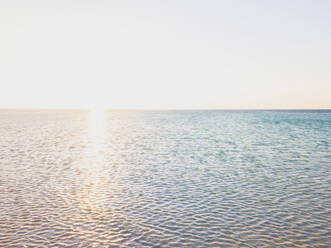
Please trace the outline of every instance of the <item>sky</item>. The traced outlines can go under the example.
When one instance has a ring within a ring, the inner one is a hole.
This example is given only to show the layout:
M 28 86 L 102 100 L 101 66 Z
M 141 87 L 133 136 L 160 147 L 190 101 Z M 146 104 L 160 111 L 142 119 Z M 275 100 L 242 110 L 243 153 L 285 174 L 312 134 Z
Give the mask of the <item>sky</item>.
M 0 0 L 0 108 L 99 108 L 134 109 L 331 109 L 331 0 L 281 0 L 277 1 L 217 0 L 171 0 L 165 1 L 107 0 L 59 0 L 55 1 L 45 0 Z

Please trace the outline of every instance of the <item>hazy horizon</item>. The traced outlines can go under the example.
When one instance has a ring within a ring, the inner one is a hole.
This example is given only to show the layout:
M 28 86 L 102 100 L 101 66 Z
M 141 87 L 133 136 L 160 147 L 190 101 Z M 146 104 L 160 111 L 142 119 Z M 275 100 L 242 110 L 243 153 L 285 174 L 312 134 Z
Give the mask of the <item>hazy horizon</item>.
M 331 109 L 331 45 L 330 16 L 331 2 L 301 1 L 163 1 L 101 1 L 15 1 L 0 2 L 0 80 L 2 88 L 0 92 L 0 109 L 189 109 Z
M 93 109 L 108 111 L 330 111 L 331 109 L 331 108 L 109 108 L 101 107 L 99 108 L 97 107 Z M 43 107 L 35 108 L 26 108 L 22 107 L 24 108 L 0 108 L 0 110 L 14 110 L 12 111 L 19 110 L 29 110 L 33 111 L 34 110 L 38 111 L 39 110 L 43 110 L 47 111 L 48 110 L 52 111 L 53 110 L 58 111 L 56 110 L 62 111 L 60 110 L 67 111 L 65 110 L 72 111 L 88 111 L 92 109 L 90 108 L 41 108 Z

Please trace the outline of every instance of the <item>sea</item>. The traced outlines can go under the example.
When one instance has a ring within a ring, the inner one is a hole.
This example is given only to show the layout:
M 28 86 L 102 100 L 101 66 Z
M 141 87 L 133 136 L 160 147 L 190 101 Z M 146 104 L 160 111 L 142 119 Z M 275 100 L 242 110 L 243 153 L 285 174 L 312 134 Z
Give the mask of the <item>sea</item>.
M 323 110 L 132 110 L 0 110 L 0 247 L 324 247 L 331 247 L 331 110 Z

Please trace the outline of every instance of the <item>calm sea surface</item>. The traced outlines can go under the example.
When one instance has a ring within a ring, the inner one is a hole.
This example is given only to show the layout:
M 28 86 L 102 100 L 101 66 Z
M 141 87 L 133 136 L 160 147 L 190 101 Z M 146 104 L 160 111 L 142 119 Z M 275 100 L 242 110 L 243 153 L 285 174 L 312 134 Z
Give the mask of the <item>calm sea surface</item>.
M 331 111 L 105 111 L 44 111 L 2 110 L 0 114 L 0 247 L 217 247 L 331 247 Z

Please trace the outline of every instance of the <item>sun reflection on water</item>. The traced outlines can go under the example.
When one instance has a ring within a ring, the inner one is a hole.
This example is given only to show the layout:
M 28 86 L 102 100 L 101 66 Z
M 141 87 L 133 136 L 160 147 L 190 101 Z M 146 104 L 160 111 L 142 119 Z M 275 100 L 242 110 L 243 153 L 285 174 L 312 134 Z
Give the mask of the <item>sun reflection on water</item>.
M 102 167 L 104 164 L 105 142 L 106 140 L 105 120 L 104 109 L 94 109 L 89 111 L 89 115 L 88 138 L 88 142 L 86 152 L 86 158 L 88 162 L 88 168 L 94 170 L 98 167 Z
M 90 137 L 94 143 L 99 144 L 104 143 L 105 137 L 105 111 L 102 109 L 93 109 L 89 111 L 89 133 Z
M 93 212 L 97 212 L 101 211 L 102 205 L 103 199 L 104 201 L 103 190 L 107 182 L 105 172 L 104 174 L 105 158 L 105 145 L 106 141 L 105 118 L 105 113 L 103 109 L 94 109 L 89 111 L 87 139 L 88 141 L 84 158 L 80 166 L 81 174 L 81 182 L 80 191 L 78 195 L 80 208 L 85 211 Z

